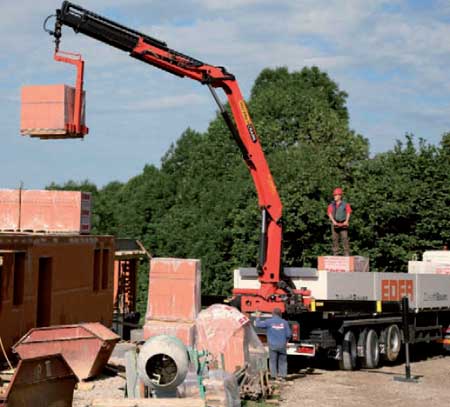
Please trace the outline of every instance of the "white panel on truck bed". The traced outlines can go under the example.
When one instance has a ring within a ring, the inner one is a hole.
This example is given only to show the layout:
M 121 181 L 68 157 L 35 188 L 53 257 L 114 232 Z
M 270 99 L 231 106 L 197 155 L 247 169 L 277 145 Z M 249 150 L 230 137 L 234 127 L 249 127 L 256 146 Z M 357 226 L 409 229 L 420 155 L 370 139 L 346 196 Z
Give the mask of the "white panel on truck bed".
M 423 274 L 417 275 L 416 282 L 416 308 L 439 308 L 450 307 L 450 276 L 442 275 L 430 275 Z
M 305 287 L 310 290 L 313 298 L 324 300 L 374 300 L 373 276 L 372 273 L 361 273 L 357 272 L 345 273 L 338 273 L 323 271 L 318 272 L 314 269 L 302 268 L 291 268 L 287 273 L 291 278 L 297 290 Z M 239 288 L 256 289 L 260 287 L 256 270 L 247 268 L 234 271 L 234 287 Z
M 311 291 L 311 296 L 318 300 L 336 300 L 401 301 L 402 297 L 408 296 L 410 300 L 410 306 L 417 309 L 428 308 L 450 308 L 450 275 L 407 273 L 348 272 L 340 273 L 324 271 L 318 271 L 316 278 L 314 270 L 297 271 L 292 273 L 292 281 L 297 289 L 305 287 Z M 260 284 L 257 278 L 256 269 L 241 269 L 234 272 L 234 288 L 259 288 Z
M 374 300 L 373 276 L 371 273 L 359 272 L 337 273 L 322 270 L 318 272 L 318 278 L 303 278 L 295 281 L 296 288 L 299 285 L 311 290 L 311 296 L 318 300 Z
M 327 293 L 324 299 L 333 300 L 356 300 L 361 301 L 365 300 L 370 301 L 374 301 L 375 299 L 374 280 L 373 273 L 359 272 L 343 273 L 323 272 L 319 272 L 319 280 L 327 279 Z

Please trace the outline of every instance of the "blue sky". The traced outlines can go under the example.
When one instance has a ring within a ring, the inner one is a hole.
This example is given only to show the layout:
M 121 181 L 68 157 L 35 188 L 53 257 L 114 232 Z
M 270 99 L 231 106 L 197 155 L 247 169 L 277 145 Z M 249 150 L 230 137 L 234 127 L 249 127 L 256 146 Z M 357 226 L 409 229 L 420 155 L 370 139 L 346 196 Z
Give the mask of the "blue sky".
M 214 65 L 224 65 L 237 77 L 245 97 L 258 74 L 265 67 L 287 66 L 291 71 L 315 64 L 325 71 L 349 94 L 348 103 L 352 128 L 369 139 L 372 153 L 386 151 L 408 131 L 437 145 L 443 132 L 450 130 L 450 2 L 443 0 L 182 0 L 79 0 L 77 4 L 167 42 L 170 47 Z M 19 136 L 20 102 L 20 86 L 30 84 L 73 83 L 76 73 L 71 67 L 52 61 L 53 41 L 42 29 L 43 19 L 60 6 L 61 2 L 52 0 L 0 0 L 0 93 L 2 133 L 0 188 L 16 188 L 22 180 L 26 188 L 42 188 L 51 182 L 89 179 L 101 186 L 113 180 L 125 181 L 140 172 L 146 163 L 159 165 L 160 158 L 187 127 L 204 131 L 214 115 L 216 107 L 206 88 L 190 80 L 178 78 L 136 61 L 124 53 L 66 28 L 63 34 L 62 49 L 82 53 L 86 61 L 85 86 L 87 93 L 87 122 L 91 133 L 82 141 L 42 141 Z

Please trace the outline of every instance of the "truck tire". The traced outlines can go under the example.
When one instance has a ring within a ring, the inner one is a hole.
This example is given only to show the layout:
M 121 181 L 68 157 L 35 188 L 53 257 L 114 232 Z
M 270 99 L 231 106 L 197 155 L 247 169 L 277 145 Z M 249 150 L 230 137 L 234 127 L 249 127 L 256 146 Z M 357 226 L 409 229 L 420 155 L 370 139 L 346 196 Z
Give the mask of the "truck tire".
M 401 348 L 401 334 L 400 330 L 398 326 L 393 324 L 386 329 L 385 338 L 385 350 L 384 359 L 390 362 L 394 362 L 398 358 Z
M 365 368 L 372 369 L 378 367 L 380 357 L 379 344 L 378 336 L 375 330 L 370 329 L 367 333 L 365 344 L 365 354 L 363 360 L 363 365 Z
M 339 363 L 340 369 L 350 371 L 355 370 L 357 365 L 357 349 L 356 338 L 353 332 L 349 330 L 345 333 L 342 344 L 342 357 Z

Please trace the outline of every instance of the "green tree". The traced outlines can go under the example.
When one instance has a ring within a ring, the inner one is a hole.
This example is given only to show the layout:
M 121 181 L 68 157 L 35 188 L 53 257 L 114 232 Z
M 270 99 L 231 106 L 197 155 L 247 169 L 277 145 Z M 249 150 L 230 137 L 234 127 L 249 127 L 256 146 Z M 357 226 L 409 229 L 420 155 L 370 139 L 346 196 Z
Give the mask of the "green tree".
M 330 189 L 337 182 L 351 180 L 353 163 L 368 157 L 368 145 L 365 139 L 349 130 L 347 110 L 345 104 L 346 94 L 324 73 L 315 67 L 291 73 L 285 68 L 264 70 L 256 81 L 248 104 L 273 174 L 285 204 L 285 229 L 287 238 L 285 264 L 298 264 L 304 261 L 312 262 L 313 254 L 325 251 L 324 235 L 326 226 L 325 211 Z M 168 256 L 200 257 L 204 265 L 203 287 L 206 293 L 223 293 L 231 289 L 231 270 L 244 265 L 253 267 L 256 263 L 259 229 L 259 212 L 254 186 L 237 148 L 219 115 L 211 123 L 206 133 L 202 134 L 187 130 L 163 159 L 161 170 L 175 195 L 173 203 L 162 216 L 158 224 L 158 253 Z
M 399 141 L 392 151 L 379 154 L 372 159 L 361 162 L 356 171 L 355 181 L 351 195 L 356 214 L 353 219 L 353 229 L 354 250 L 370 256 L 373 268 L 379 271 L 406 271 L 407 260 L 420 255 L 424 250 L 441 248 L 443 243 L 449 236 L 450 217 L 448 210 L 450 187 L 448 181 L 442 175 L 449 169 L 448 160 L 444 158 L 444 150 L 428 144 L 420 139 L 416 147 L 413 135 L 407 135 L 404 142 Z

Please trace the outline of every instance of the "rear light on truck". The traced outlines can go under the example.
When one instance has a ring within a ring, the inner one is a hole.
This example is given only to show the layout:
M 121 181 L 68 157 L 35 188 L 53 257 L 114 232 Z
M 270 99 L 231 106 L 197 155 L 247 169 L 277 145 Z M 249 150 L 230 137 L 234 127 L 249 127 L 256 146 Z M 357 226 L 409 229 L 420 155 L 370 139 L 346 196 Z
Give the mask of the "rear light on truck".
M 287 354 L 290 355 L 295 356 L 314 357 L 316 354 L 316 350 L 315 345 L 307 343 L 288 343 L 287 346 Z
M 308 345 L 302 344 L 304 345 L 299 346 L 296 351 L 299 354 L 305 356 L 314 357 L 315 355 L 315 346 L 313 345 Z
M 292 337 L 292 341 L 299 341 L 300 339 L 300 327 L 299 323 L 295 322 L 291 324 Z

